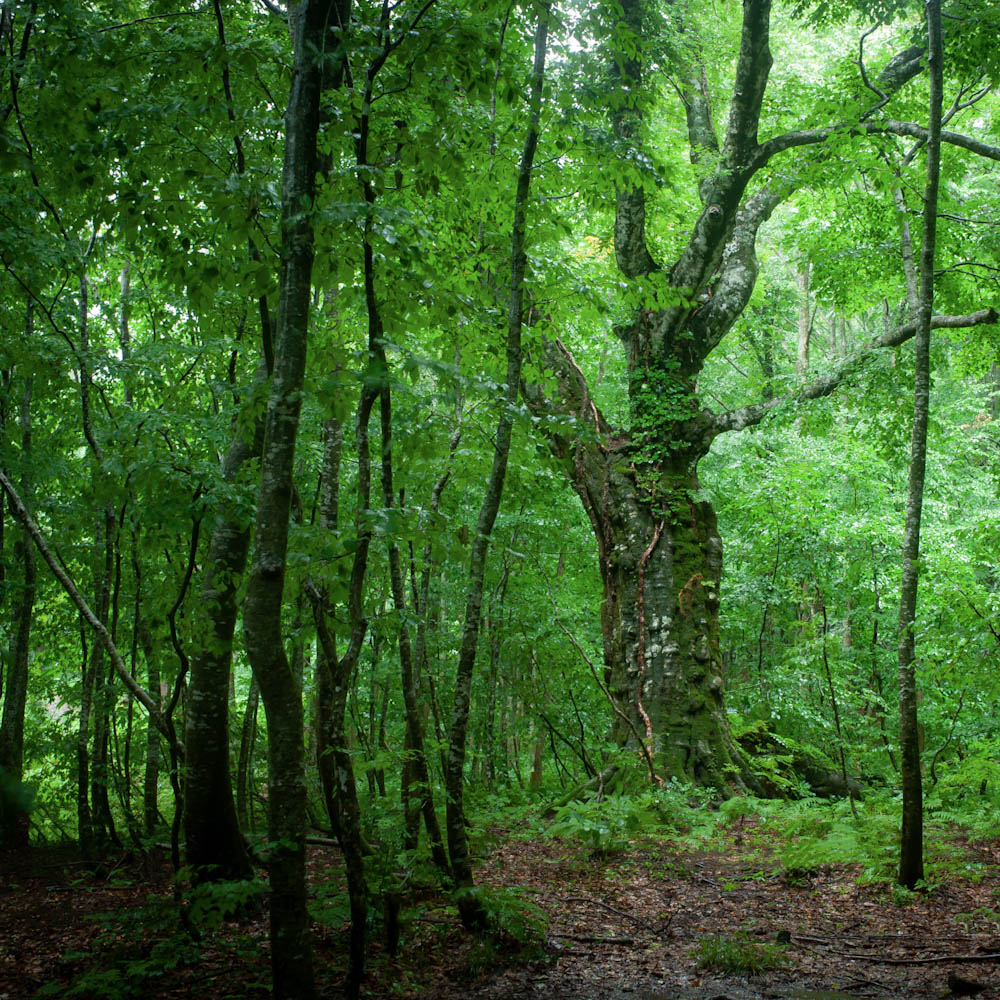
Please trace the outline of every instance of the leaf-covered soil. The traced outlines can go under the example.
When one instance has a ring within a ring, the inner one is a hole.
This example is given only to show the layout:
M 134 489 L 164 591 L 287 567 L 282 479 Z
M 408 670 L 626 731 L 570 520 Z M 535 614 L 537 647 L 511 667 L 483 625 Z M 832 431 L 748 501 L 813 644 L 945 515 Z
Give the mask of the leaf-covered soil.
M 858 885 L 858 866 L 840 865 L 789 873 L 773 860 L 765 834 L 749 823 L 733 828 L 715 850 L 689 850 L 670 841 L 645 838 L 613 853 L 594 853 L 576 842 L 497 835 L 478 873 L 481 885 L 508 890 L 493 897 L 499 919 L 524 938 L 523 923 L 545 913 L 549 924 L 540 945 L 473 938 L 463 932 L 443 894 L 412 888 L 403 903 L 399 954 L 389 958 L 376 920 L 365 996 L 449 1000 L 471 996 L 488 1000 L 537 996 L 587 1000 L 634 1000 L 874 997 L 943 997 L 980 987 L 979 996 L 1000 999 L 999 842 L 961 846 L 979 881 L 956 877 L 927 895 L 902 896 L 885 884 Z M 148 1000 L 184 997 L 267 997 L 267 922 L 260 906 L 195 945 L 181 928 L 171 898 L 169 867 L 163 859 L 121 862 L 94 876 L 66 852 L 40 849 L 0 857 L 0 1000 L 46 995 L 97 997 L 140 996 Z M 347 936 L 341 901 L 342 864 L 335 847 L 309 848 L 316 924 L 317 976 L 322 997 L 338 997 L 346 960 Z M 750 976 L 701 968 L 698 950 L 734 942 L 735 956 L 762 954 L 781 959 L 781 967 Z

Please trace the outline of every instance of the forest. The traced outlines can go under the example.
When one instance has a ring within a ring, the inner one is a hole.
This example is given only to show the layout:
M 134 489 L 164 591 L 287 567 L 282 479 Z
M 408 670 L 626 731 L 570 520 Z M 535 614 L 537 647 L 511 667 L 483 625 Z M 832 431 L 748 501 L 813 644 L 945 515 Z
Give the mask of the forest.
M 1000 996 L 1000 565 L 1000 6 L 988 0 L 196 0 L 0 1 L 0 908 L 0 997 L 459 997 L 678 998 Z

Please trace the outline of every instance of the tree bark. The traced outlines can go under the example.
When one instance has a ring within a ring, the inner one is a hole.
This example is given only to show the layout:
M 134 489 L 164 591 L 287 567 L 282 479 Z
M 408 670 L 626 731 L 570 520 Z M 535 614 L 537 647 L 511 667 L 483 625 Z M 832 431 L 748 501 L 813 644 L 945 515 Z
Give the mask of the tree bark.
M 15 563 L 20 563 L 21 573 L 17 585 L 20 592 L 15 602 L 12 641 L 5 682 L 2 720 L 0 724 L 0 770 L 13 782 L 20 782 L 23 776 L 24 718 L 26 704 L 30 646 L 30 635 L 35 597 L 37 573 L 33 545 L 28 531 L 23 529 L 21 538 L 16 541 L 14 549 Z M 22 491 L 30 498 L 32 491 L 31 466 L 31 410 L 32 380 L 30 376 L 25 379 L 19 415 L 21 433 Z M 0 845 L 25 847 L 28 843 L 28 815 L 11 801 L 0 802 Z M 26 336 L 30 344 L 32 329 L 32 308 L 29 301 L 25 321 Z
M 235 805 L 230 774 L 229 735 L 229 689 L 232 672 L 232 648 L 238 611 L 237 592 L 244 573 L 249 548 L 252 513 L 233 510 L 231 504 L 220 512 L 213 527 L 199 602 L 204 620 L 199 631 L 199 645 L 191 662 L 186 729 L 185 835 L 187 860 L 199 881 L 219 879 L 249 879 L 253 874 Z M 265 420 L 262 414 L 255 419 L 249 440 L 242 438 L 237 427 L 221 468 L 225 484 L 234 485 L 243 468 L 262 453 Z M 227 55 L 222 64 L 221 85 L 233 134 L 236 174 L 242 176 L 246 171 L 244 147 L 237 121 Z M 273 367 L 272 325 L 266 295 L 258 299 L 261 324 L 261 342 L 264 359 L 256 372 L 255 383 L 262 383 Z M 222 4 L 215 0 L 213 5 L 219 42 L 225 52 L 227 46 Z M 248 257 L 259 264 L 262 257 L 252 238 L 248 240 Z
M 363 591 L 371 533 L 369 525 L 361 526 L 370 503 L 370 458 L 367 427 L 376 393 L 366 386 L 359 402 L 356 429 L 358 448 L 358 515 L 359 537 L 354 556 L 348 602 L 352 633 L 344 657 L 339 657 L 334 635 L 329 631 L 326 614 L 328 594 L 311 583 L 307 585 L 319 642 L 316 663 L 317 709 L 317 762 L 328 816 L 344 854 L 351 920 L 351 939 L 346 991 L 351 998 L 358 995 L 365 967 L 368 909 L 368 894 L 356 780 L 345 727 L 346 707 L 352 678 L 367 626 L 362 609 Z M 338 420 L 330 419 L 325 426 L 319 525 L 327 531 L 336 532 L 339 522 L 339 496 L 342 429 Z
M 929 45 L 928 62 L 930 84 L 926 179 L 923 215 L 923 242 L 921 252 L 919 302 L 915 343 L 914 409 L 905 529 L 902 552 L 903 567 L 900 598 L 898 651 L 901 779 L 903 797 L 898 882 L 911 890 L 923 877 L 922 788 L 915 666 L 914 624 L 918 590 L 918 567 L 922 505 L 925 474 L 930 387 L 930 336 L 933 305 L 938 191 L 940 175 L 943 58 L 940 0 L 926 0 Z
M 544 346 L 542 364 L 556 375 L 551 399 L 538 386 L 526 386 L 525 397 L 535 414 L 574 418 L 579 431 L 549 432 L 549 441 L 583 503 L 597 541 L 604 587 L 603 627 L 606 674 L 615 705 L 614 736 L 637 747 L 654 779 L 685 774 L 726 794 L 757 786 L 746 760 L 732 740 L 724 707 L 722 663 L 718 648 L 718 591 L 722 554 L 713 510 L 699 487 L 698 465 L 716 435 L 753 425 L 785 402 L 767 391 L 763 402 L 718 415 L 703 407 L 697 392 L 700 370 L 747 305 L 757 277 L 756 240 L 759 228 L 790 190 L 786 180 L 747 191 L 751 179 L 780 151 L 828 140 L 834 128 L 790 133 L 758 143 L 761 108 L 772 62 L 769 46 L 770 0 L 744 0 L 739 54 L 724 141 L 715 138 L 704 79 L 696 64 L 681 66 L 693 162 L 700 168 L 698 188 L 702 206 L 683 248 L 669 269 L 654 260 L 646 243 L 646 184 L 618 182 L 614 240 L 619 271 L 641 304 L 614 332 L 623 344 L 629 377 L 630 414 L 626 427 L 612 429 L 594 404 L 583 373 L 559 341 Z M 621 5 L 611 74 L 622 83 L 610 111 L 626 177 L 633 177 L 643 157 L 643 68 L 646 28 L 639 0 L 627 0 Z M 880 348 L 897 346 L 916 334 L 914 323 L 888 330 L 831 374 L 801 386 L 791 399 L 798 403 L 830 394 L 861 360 Z M 964 326 L 996 322 L 997 312 L 988 308 L 967 316 L 933 317 L 933 326 Z M 893 91 L 919 71 L 919 57 L 898 64 L 883 87 Z M 673 292 L 672 301 L 646 295 L 653 276 Z M 680 62 L 698 61 L 697 47 L 687 47 Z M 924 137 L 923 129 L 900 129 L 892 122 L 895 133 Z M 858 137 L 886 128 L 862 123 Z
M 724 671 L 719 643 L 719 583 L 722 570 L 722 548 L 713 507 L 701 498 L 696 465 L 685 453 L 652 469 L 638 466 L 629 448 L 614 435 L 589 397 L 581 371 L 559 341 L 547 345 L 547 365 L 556 372 L 561 409 L 589 416 L 597 432 L 597 441 L 552 436 L 549 442 L 582 502 L 597 541 L 603 588 L 601 615 L 606 683 L 615 705 L 611 737 L 621 745 L 644 745 L 643 767 L 651 760 L 654 780 L 682 776 L 726 793 L 759 787 L 731 735 L 724 701 Z M 548 402 L 532 387 L 527 398 L 536 412 L 545 412 Z
M 534 157 L 538 142 L 548 31 L 551 7 L 542 3 L 534 41 L 534 58 L 529 106 L 529 126 L 520 161 L 511 240 L 511 271 L 507 331 L 507 365 L 505 403 L 497 428 L 492 467 L 477 522 L 470 560 L 463 629 L 456 675 L 455 691 L 450 729 L 446 776 L 448 846 L 460 915 L 467 929 L 483 927 L 486 912 L 472 890 L 474 884 L 463 801 L 465 760 L 472 677 L 478 643 L 485 569 L 490 537 L 501 500 L 513 428 L 512 412 L 517 401 L 522 362 L 521 334 L 523 322 L 524 288 L 527 260 L 525 248 L 527 207 Z
M 253 873 L 234 804 L 230 771 L 228 712 L 233 642 L 238 611 L 238 589 L 245 569 L 250 540 L 251 512 L 238 512 L 228 505 L 225 513 L 220 513 L 212 530 L 200 598 L 202 618 L 198 645 L 191 660 L 185 740 L 186 745 L 185 820 L 186 858 L 197 880 L 248 879 Z M 222 472 L 225 483 L 234 484 L 245 464 L 259 456 L 263 441 L 263 420 L 255 420 L 253 440 L 248 441 L 235 435 L 224 458 Z
M 253 830 L 253 815 L 250 803 L 254 749 L 259 701 L 259 688 L 256 679 L 252 677 L 242 720 L 240 746 L 237 768 L 236 807 L 238 821 L 242 830 Z
M 305 841 L 307 805 L 304 764 L 304 722 L 301 690 L 285 651 L 281 620 L 296 442 L 306 361 L 314 247 L 312 207 L 315 198 L 320 99 L 323 90 L 325 49 L 333 56 L 337 42 L 335 29 L 345 26 L 350 10 L 345 0 L 303 0 L 288 11 L 295 58 L 285 124 L 285 146 L 282 185 L 282 271 L 272 387 L 266 416 L 254 552 L 244 610 L 244 622 L 247 650 L 266 710 L 269 746 L 268 827 L 271 850 L 269 866 L 271 897 L 270 935 L 273 990 L 277 1000 L 311 1000 L 316 996 L 305 879 Z

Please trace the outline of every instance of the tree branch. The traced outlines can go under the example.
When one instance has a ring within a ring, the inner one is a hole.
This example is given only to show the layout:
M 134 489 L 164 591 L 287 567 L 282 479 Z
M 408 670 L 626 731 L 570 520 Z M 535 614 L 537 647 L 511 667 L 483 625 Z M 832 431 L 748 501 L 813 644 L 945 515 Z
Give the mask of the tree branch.
M 832 372 L 804 386 L 796 393 L 711 416 L 709 433 L 713 438 L 721 433 L 740 430 L 760 423 L 768 413 L 788 404 L 821 398 L 832 393 L 852 372 L 872 358 L 877 351 L 896 347 L 915 336 L 917 325 L 915 321 L 899 326 L 870 341 L 865 349 L 842 363 Z M 1000 319 L 1000 313 L 992 307 L 964 315 L 938 315 L 931 318 L 931 329 L 955 329 L 994 324 Z
M 741 41 L 727 132 L 723 148 L 723 162 L 730 170 L 744 167 L 751 153 L 756 149 L 761 107 L 772 63 L 769 45 L 769 21 L 771 4 L 770 0 L 745 0 Z
M 133 678 L 108 630 L 87 603 L 71 578 L 53 554 L 39 528 L 25 506 L 10 480 L 0 470 L 0 486 L 7 495 L 13 512 L 31 537 L 36 547 L 58 581 L 86 621 L 97 634 L 109 655 L 116 672 L 132 695 L 147 709 L 151 722 L 181 753 L 183 749 L 178 739 L 166 722 L 154 700 Z
M 821 144 L 838 132 L 844 132 L 853 136 L 888 134 L 915 138 L 926 142 L 927 128 L 914 123 L 892 120 L 882 122 L 871 122 L 855 125 L 842 124 L 819 129 L 791 131 L 768 140 L 758 146 L 750 158 L 749 169 L 751 173 L 761 170 L 773 156 L 789 149 Z M 989 159 L 1000 161 L 1000 146 L 988 144 L 956 132 L 941 130 L 941 141 L 962 148 Z
M 770 216 L 785 196 L 765 189 L 751 197 L 738 213 L 731 240 L 725 250 L 720 275 L 711 290 L 711 298 L 689 319 L 688 328 L 693 336 L 693 346 L 702 361 L 716 347 L 745 308 L 755 285 L 758 271 L 755 243 L 759 228 Z

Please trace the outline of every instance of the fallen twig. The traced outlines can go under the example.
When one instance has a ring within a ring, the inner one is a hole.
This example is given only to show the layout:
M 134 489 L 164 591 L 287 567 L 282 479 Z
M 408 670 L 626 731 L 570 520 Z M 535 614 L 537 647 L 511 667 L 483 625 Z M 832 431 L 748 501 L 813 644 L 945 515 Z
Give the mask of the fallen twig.
M 566 898 L 566 902 L 580 902 L 598 906 L 606 910 L 629 920 L 638 926 L 649 931 L 654 934 L 659 934 L 662 930 L 654 927 L 646 921 L 627 912 L 616 908 L 600 900 L 587 897 L 574 896 Z
M 1000 961 L 1000 953 L 991 953 L 980 955 L 937 956 L 926 958 L 879 958 L 874 956 L 837 952 L 827 952 L 831 954 L 855 960 L 871 962 L 877 964 L 904 965 L 920 965 L 954 963 L 973 963 L 993 961 Z
M 635 943 L 633 938 L 612 938 L 590 935 L 576 935 L 565 933 L 550 933 L 550 937 L 569 940 L 580 943 L 592 943 L 607 944 L 629 946 Z

